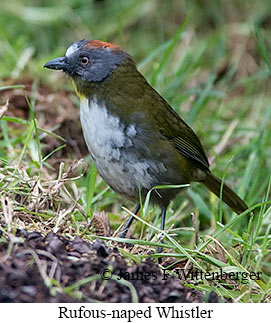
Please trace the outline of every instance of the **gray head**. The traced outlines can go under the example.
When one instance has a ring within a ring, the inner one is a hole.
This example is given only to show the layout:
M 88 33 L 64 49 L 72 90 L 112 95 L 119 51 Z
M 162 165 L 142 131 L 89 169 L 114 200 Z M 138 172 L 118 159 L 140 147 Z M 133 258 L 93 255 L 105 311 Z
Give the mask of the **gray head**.
M 90 41 L 88 40 L 81 40 L 74 43 L 67 49 L 65 56 L 54 59 L 45 64 L 44 67 L 51 69 L 62 70 L 74 79 L 77 80 L 92 82 L 100 82 L 112 74 L 112 73 L 119 65 L 123 64 L 126 58 L 131 57 L 117 45 L 97 40 Z

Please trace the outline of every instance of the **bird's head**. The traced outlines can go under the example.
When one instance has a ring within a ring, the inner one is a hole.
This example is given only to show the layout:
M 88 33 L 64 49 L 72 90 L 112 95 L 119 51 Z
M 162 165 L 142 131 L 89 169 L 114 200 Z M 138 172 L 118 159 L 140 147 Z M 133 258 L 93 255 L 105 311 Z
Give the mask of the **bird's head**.
M 130 56 L 117 45 L 97 40 L 82 40 L 73 43 L 67 50 L 65 56 L 53 59 L 45 64 L 44 67 L 51 69 L 62 70 L 71 77 L 77 91 L 80 92 L 80 88 L 84 87 L 92 83 L 98 83 L 108 78 L 119 66 L 124 64 L 126 60 L 132 61 Z

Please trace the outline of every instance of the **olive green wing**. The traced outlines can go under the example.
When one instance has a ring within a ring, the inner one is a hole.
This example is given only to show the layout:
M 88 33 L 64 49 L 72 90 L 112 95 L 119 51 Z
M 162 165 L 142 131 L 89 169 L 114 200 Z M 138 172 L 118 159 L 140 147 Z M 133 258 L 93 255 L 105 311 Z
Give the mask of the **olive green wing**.
M 129 87 L 129 96 L 125 97 L 125 100 L 122 100 L 123 104 L 123 111 L 131 110 L 127 113 L 122 115 L 127 118 L 127 123 L 130 122 L 135 122 L 135 120 L 143 125 L 146 124 L 148 129 L 150 123 L 165 137 L 174 145 L 179 153 L 201 164 L 205 168 L 209 168 L 209 163 L 202 146 L 197 136 L 194 132 L 159 94 L 156 90 L 152 88 L 142 75 L 138 71 L 133 69 L 133 76 L 134 82 L 130 83 L 129 74 L 126 69 L 121 81 L 125 81 L 124 88 L 128 83 Z M 121 98 L 117 95 L 118 101 L 115 106 L 120 106 Z M 130 119 L 132 115 L 132 121 Z
M 182 135 L 169 138 L 169 140 L 173 142 L 174 145 L 181 154 L 194 160 L 195 160 L 204 166 L 204 167 L 209 168 L 209 164 L 208 160 L 200 143 L 195 141 L 195 137 L 191 137 L 191 133 L 189 136 L 184 136 L 182 133 Z M 195 133 L 194 136 L 196 136 Z
M 170 118 L 166 118 L 171 121 L 168 121 L 161 131 L 166 138 L 171 141 L 174 146 L 175 146 L 179 153 L 200 163 L 200 164 L 206 168 L 209 168 L 209 163 L 200 141 L 197 136 L 194 132 L 180 117 L 174 110 L 169 107 L 166 114 L 168 117 L 170 114 Z

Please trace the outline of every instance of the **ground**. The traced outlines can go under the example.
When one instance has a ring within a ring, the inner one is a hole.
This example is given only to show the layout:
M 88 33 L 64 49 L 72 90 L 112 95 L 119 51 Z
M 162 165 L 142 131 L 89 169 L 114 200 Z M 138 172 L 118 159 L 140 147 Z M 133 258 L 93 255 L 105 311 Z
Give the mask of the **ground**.
M 91 302 L 95 301 L 110 302 L 130 302 L 134 301 L 145 302 L 171 303 L 178 302 L 226 302 L 222 298 L 218 298 L 214 292 L 206 294 L 184 286 L 183 282 L 174 277 L 165 280 L 163 272 L 154 261 L 148 258 L 140 264 L 132 263 L 128 266 L 126 258 L 121 256 L 116 248 L 108 249 L 102 240 L 96 240 L 91 244 L 78 237 L 72 240 L 50 233 L 45 238 L 38 232 L 27 233 L 23 230 L 18 230 L 17 234 L 18 240 L 10 244 L 6 243 L 0 243 L 0 257 L 2 261 L 0 265 L 0 302 Z M 100 276 L 108 274 L 108 272 L 118 276 L 126 274 L 124 278 L 130 285 L 126 285 L 116 279 L 102 280 Z M 19 242 L 19 237 L 23 238 L 24 242 Z M 149 278 L 146 273 L 152 273 Z

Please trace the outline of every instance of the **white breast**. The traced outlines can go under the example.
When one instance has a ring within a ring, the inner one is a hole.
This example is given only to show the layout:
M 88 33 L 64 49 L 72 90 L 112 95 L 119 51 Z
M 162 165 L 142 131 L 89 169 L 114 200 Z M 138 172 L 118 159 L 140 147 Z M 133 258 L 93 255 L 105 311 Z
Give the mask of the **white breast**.
M 112 158 L 119 159 L 119 148 L 133 144 L 129 138 L 135 136 L 136 132 L 134 125 L 130 126 L 125 130 L 123 125 L 120 124 L 120 119 L 109 114 L 105 106 L 98 104 L 96 100 L 82 99 L 80 106 L 80 116 L 84 135 L 88 148 L 94 159 L 100 158 L 105 159 L 108 157 Z
M 80 105 L 80 115 L 84 137 L 88 148 L 97 169 L 100 174 L 104 179 L 114 190 L 128 194 L 127 188 L 131 196 L 137 194 L 138 182 L 143 187 L 150 189 L 154 180 L 153 171 L 160 173 L 167 171 L 162 163 L 155 162 L 143 159 L 139 160 L 137 157 L 136 149 L 130 150 L 128 148 L 134 145 L 134 140 L 138 134 L 135 124 L 126 127 L 121 123 L 119 118 L 111 115 L 105 105 L 98 104 L 96 99 L 91 100 L 83 99 Z

